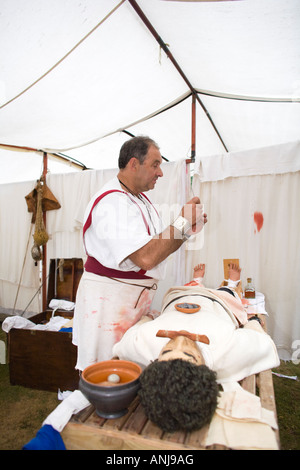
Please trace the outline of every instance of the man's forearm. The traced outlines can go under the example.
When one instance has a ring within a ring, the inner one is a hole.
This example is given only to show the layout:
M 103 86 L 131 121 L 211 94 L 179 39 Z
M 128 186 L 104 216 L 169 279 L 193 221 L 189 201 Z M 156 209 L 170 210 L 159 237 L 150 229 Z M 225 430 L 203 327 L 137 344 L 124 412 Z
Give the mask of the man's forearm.
M 171 254 L 177 250 L 192 233 L 195 234 L 201 230 L 207 221 L 207 215 L 203 212 L 203 208 L 198 197 L 194 197 L 189 202 L 184 205 L 180 214 L 172 225 L 168 226 L 162 233 L 154 237 L 144 246 L 129 256 L 131 261 L 142 269 L 148 271 L 152 269 L 167 258 Z
M 148 271 L 152 269 L 167 258 L 171 254 L 177 250 L 183 244 L 184 240 L 180 236 L 179 232 L 171 224 L 165 231 L 160 234 L 153 237 L 148 243 L 138 250 L 130 255 L 129 257 L 131 261 L 142 269 Z

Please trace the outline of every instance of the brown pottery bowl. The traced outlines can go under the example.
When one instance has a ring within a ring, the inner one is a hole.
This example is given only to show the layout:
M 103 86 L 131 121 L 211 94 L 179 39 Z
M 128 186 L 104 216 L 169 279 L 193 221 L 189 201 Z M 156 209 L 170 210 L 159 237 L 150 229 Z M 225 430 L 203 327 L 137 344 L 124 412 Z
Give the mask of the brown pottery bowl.
M 109 360 L 93 364 L 84 369 L 81 375 L 79 383 L 79 388 L 89 401 L 95 406 L 97 415 L 109 419 L 117 418 L 125 415 L 128 411 L 128 407 L 135 397 L 140 386 L 139 381 L 139 377 L 142 371 L 141 367 L 134 362 L 122 360 Z M 120 379 L 119 383 L 113 383 L 108 381 L 108 377 L 112 374 L 117 374 Z

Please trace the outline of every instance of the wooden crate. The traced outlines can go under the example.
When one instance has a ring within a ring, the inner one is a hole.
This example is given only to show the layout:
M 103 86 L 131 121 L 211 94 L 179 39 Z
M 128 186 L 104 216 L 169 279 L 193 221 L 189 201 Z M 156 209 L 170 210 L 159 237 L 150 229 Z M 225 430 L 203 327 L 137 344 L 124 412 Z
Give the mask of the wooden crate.
M 54 391 L 74 390 L 78 388 L 79 374 L 75 367 L 77 356 L 77 347 L 72 344 L 72 332 L 58 332 L 42 330 L 29 330 L 12 328 L 8 334 L 8 354 L 10 381 L 11 385 L 20 385 L 36 389 Z M 49 306 L 50 300 L 54 298 L 62 299 L 74 302 L 76 297 L 76 293 L 83 270 L 83 260 L 75 259 L 65 259 L 62 267 L 58 269 L 59 260 L 51 260 L 49 270 L 48 293 L 47 297 Z M 50 308 L 30 318 L 35 324 L 47 323 L 53 312 Z M 73 311 L 56 310 L 55 315 L 66 317 L 66 322 L 73 317 Z

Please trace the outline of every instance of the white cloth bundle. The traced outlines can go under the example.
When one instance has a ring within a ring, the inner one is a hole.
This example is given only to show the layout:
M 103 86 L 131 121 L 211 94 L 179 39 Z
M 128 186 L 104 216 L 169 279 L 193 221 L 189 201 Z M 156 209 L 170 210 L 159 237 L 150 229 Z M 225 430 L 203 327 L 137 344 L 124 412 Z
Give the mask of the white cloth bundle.
M 64 399 L 62 403 L 57 406 L 51 414 L 47 417 L 43 423 L 43 425 L 50 425 L 59 432 L 61 432 L 68 422 L 72 416 L 91 404 L 79 390 L 74 390 L 68 397 Z
M 74 309 L 75 307 L 75 303 L 68 301 L 60 299 L 52 299 L 49 304 L 49 307 L 53 309 L 53 311 L 52 316 L 53 316 L 56 310 L 59 309 L 70 311 Z
M 36 324 L 28 319 L 18 316 L 7 317 L 4 321 L 1 328 L 7 333 L 13 328 L 22 329 L 47 330 L 50 331 L 58 331 L 66 324 L 68 320 L 66 318 L 59 316 L 52 317 L 47 324 Z
M 260 449 L 277 450 L 278 446 L 274 430 L 278 429 L 275 417 L 273 412 L 262 407 L 261 402 L 259 397 L 246 391 L 240 387 L 235 390 L 222 392 L 219 401 L 218 406 L 209 427 L 208 433 L 206 437 L 205 445 L 209 446 L 215 444 L 223 445 L 230 448 L 243 450 L 244 449 Z

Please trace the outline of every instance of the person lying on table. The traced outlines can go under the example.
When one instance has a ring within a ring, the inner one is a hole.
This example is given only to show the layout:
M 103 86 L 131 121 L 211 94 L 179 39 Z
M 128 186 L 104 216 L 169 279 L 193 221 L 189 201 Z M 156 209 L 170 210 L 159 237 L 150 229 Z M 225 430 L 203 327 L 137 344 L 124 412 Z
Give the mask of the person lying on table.
M 139 393 L 141 402 L 149 419 L 167 432 L 182 430 L 190 431 L 201 428 L 211 420 L 216 408 L 220 383 L 224 390 L 232 383 L 237 382 L 248 376 L 278 365 L 279 361 L 276 348 L 270 336 L 265 333 L 257 316 L 248 319 L 237 290 L 240 286 L 240 268 L 230 264 L 228 285 L 220 289 L 208 289 L 203 286 L 202 281 L 206 265 L 198 265 L 195 269 L 195 276 L 192 282 L 182 287 L 171 288 L 164 297 L 161 315 L 153 320 L 145 317 L 127 331 L 119 343 L 114 346 L 113 351 L 114 356 L 139 363 L 145 368 L 140 378 L 141 387 Z

